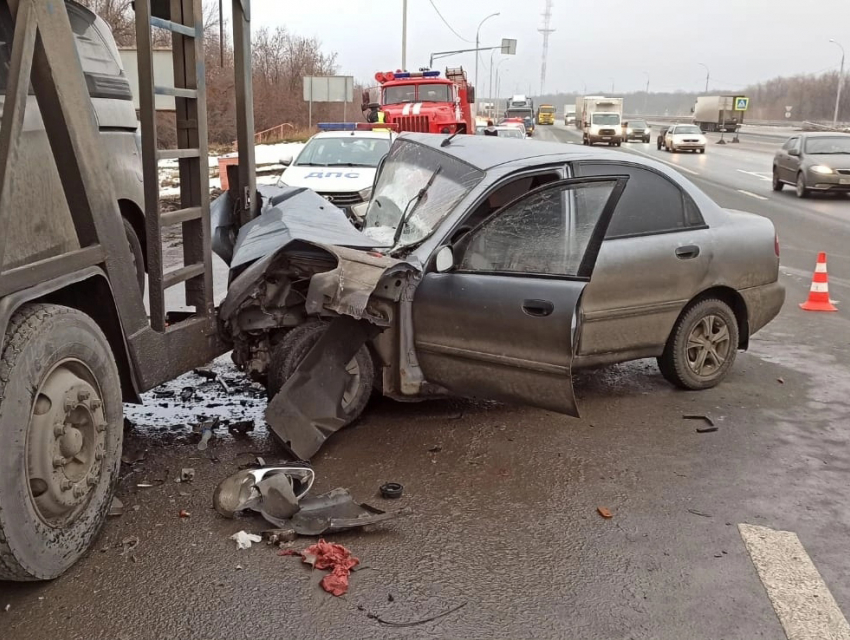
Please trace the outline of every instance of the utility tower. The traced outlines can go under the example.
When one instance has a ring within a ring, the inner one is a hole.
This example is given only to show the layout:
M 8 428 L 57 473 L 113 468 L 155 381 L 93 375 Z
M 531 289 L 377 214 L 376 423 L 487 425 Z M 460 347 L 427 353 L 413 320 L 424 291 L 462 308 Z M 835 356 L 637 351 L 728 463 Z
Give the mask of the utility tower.
M 550 27 L 551 19 L 551 13 L 553 0 L 545 0 L 545 8 L 543 14 L 543 26 L 537 30 L 543 35 L 542 58 L 540 84 L 540 94 L 543 95 L 545 91 L 545 82 L 547 66 L 548 51 L 549 35 L 556 30 Z

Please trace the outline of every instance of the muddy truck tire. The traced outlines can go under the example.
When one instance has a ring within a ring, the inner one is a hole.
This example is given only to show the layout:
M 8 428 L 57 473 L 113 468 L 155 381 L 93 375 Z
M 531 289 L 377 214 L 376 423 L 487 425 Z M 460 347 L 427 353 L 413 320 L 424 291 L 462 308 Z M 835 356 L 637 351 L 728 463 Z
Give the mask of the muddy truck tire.
M 107 517 L 119 471 L 123 430 L 123 409 L 119 373 L 107 339 L 92 318 L 74 309 L 50 304 L 28 304 L 17 311 L 8 327 L 0 360 L 0 580 L 45 580 L 55 578 L 72 566 L 93 543 Z
M 327 323 L 320 321 L 311 321 L 295 328 L 288 332 L 272 351 L 267 390 L 269 398 L 273 398 L 280 390 L 286 381 L 294 372 L 327 328 Z M 342 408 L 346 418 L 346 425 L 350 424 L 358 418 L 365 408 L 372 394 L 375 369 L 368 347 L 364 344 L 346 368 L 351 375 L 351 381 L 343 398 Z

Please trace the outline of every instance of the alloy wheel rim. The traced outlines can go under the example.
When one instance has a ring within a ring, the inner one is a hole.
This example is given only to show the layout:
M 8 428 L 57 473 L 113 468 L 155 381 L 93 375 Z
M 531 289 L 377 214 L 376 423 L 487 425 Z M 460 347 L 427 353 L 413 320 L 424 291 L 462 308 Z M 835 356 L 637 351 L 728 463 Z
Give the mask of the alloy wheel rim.
M 697 375 L 703 377 L 710 377 L 719 371 L 728 358 L 731 346 L 731 338 L 728 325 L 722 317 L 713 314 L 702 317 L 691 330 L 687 343 L 687 361 L 690 369 Z

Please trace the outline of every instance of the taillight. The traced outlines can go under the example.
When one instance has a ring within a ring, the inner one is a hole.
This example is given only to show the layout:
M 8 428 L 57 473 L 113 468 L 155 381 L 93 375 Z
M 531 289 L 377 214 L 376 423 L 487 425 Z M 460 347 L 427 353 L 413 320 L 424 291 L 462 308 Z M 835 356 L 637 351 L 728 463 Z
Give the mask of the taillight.
M 778 234 L 775 234 L 775 253 L 777 257 L 780 257 L 780 246 L 778 236 Z

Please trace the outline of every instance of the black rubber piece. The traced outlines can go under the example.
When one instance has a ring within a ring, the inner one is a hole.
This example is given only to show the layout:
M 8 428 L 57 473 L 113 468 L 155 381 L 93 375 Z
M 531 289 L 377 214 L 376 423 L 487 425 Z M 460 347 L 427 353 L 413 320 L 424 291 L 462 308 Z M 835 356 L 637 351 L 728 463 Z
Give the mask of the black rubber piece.
M 403 485 L 395 482 L 390 482 L 381 486 L 380 489 L 381 496 L 386 499 L 397 499 L 403 496 Z

